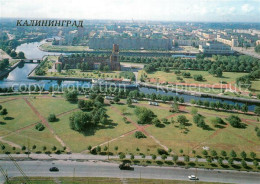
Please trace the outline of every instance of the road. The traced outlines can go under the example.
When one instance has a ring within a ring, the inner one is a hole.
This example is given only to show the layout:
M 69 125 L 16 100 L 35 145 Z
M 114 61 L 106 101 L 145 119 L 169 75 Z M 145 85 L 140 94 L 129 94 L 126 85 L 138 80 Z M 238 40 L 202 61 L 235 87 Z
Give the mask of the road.
M 35 176 L 58 177 L 72 177 L 74 169 L 75 167 L 75 177 L 103 177 L 126 178 L 140 178 L 161 179 L 184 180 L 188 180 L 187 177 L 188 175 L 195 174 L 199 177 L 200 181 L 215 182 L 235 183 L 244 184 L 255 184 L 259 183 L 260 173 L 252 173 L 233 171 L 203 170 L 205 169 L 189 169 L 169 167 L 163 167 L 149 166 L 145 167 L 139 166 L 134 166 L 134 171 L 120 171 L 117 164 L 98 161 L 79 162 L 73 161 L 18 161 L 19 166 L 23 169 L 27 176 Z M 7 170 L 9 177 L 21 176 L 18 170 L 11 161 L 1 161 L 0 166 L 5 170 Z M 55 173 L 49 172 L 49 168 L 54 166 L 57 167 L 61 170 Z M 2 174 L 0 178 L 0 183 L 3 183 L 4 179 Z
M 255 52 L 254 47 L 250 47 L 246 49 L 245 48 L 237 47 L 233 47 L 232 49 L 243 54 L 247 55 L 260 59 L 260 54 Z

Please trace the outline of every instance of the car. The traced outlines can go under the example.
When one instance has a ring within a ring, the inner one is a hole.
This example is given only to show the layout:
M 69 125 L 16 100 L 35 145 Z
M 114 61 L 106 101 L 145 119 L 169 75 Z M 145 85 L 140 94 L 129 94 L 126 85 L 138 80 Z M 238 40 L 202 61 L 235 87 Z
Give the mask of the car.
M 199 180 L 199 178 L 194 175 L 191 175 L 187 177 L 191 180 Z
M 130 165 L 129 163 L 122 163 L 119 165 L 119 169 L 122 170 L 133 170 L 133 169 Z
M 56 167 L 52 167 L 48 170 L 51 172 L 58 172 L 60 170 Z

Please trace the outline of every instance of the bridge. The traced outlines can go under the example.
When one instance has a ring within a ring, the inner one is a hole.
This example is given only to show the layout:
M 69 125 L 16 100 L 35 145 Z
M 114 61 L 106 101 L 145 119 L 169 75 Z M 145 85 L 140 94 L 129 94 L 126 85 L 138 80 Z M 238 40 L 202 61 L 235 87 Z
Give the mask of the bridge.
M 28 63 L 40 63 L 42 60 L 42 58 L 33 58 L 31 59 L 22 59 L 23 62 Z

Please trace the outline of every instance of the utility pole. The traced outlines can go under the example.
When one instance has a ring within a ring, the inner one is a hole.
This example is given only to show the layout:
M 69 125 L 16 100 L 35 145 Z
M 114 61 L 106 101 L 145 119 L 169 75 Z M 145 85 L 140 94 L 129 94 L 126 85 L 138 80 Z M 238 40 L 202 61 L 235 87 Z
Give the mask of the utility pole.
M 29 159 L 30 151 L 30 142 L 29 138 L 27 139 L 28 143 L 28 147 L 27 151 L 28 157 Z
M 73 182 L 74 184 L 75 172 L 75 168 L 74 166 L 73 173 Z
M 109 146 L 109 141 L 111 140 L 108 140 L 108 161 L 109 159 L 109 153 L 110 155 Z

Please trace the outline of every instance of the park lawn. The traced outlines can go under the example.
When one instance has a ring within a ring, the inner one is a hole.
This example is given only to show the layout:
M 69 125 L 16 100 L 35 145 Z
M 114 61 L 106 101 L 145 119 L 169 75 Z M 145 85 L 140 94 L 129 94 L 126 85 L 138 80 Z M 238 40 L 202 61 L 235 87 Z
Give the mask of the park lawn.
M 191 78 L 185 78 L 181 76 L 183 75 L 177 75 L 174 73 L 174 69 L 169 72 L 157 71 L 152 73 L 148 73 L 147 76 L 149 78 L 159 78 L 159 81 L 164 82 L 180 82 L 177 80 L 177 76 L 178 76 L 182 77 L 186 84 L 187 83 L 206 84 L 216 84 L 220 82 L 221 81 L 226 81 L 224 82 L 235 84 L 236 78 L 246 75 L 247 73 L 226 72 L 223 72 L 223 77 L 216 77 L 208 73 L 208 71 L 187 70 L 181 70 L 181 72 L 188 72 L 191 74 Z M 199 74 L 203 76 L 206 80 L 204 81 L 195 81 L 193 78 L 194 75 L 199 75 Z M 139 75 L 140 78 L 142 74 L 145 73 L 143 70 L 140 70 L 138 75 Z
M 139 139 L 135 138 L 134 133 L 133 134 L 124 136 L 125 137 L 120 137 L 120 138 L 114 141 L 109 143 L 110 149 L 109 151 L 114 153 L 115 154 L 122 152 L 126 154 L 130 154 L 131 153 L 135 155 L 140 155 L 138 154 L 142 153 L 146 155 L 157 154 L 157 148 L 160 148 L 160 146 L 151 138 L 150 137 L 144 138 Z M 114 150 L 115 146 L 118 146 L 118 151 L 116 151 Z M 135 150 L 137 149 L 138 147 L 140 151 Z M 147 150 L 149 149 L 150 151 Z M 107 144 L 106 146 L 108 146 Z
M 50 115 L 48 114 L 54 113 L 56 116 L 61 113 L 69 111 L 78 107 L 76 103 L 71 103 L 67 101 L 63 98 L 57 97 L 58 98 L 53 97 L 39 98 L 36 97 L 35 99 L 32 98 L 28 100 L 32 103 L 32 104 L 37 110 L 40 114 L 46 118 Z
M 256 146 L 256 145 L 249 142 L 225 130 L 224 130 L 218 134 L 212 138 L 202 143 L 201 146 L 206 146 L 217 151 L 219 153 L 223 150 L 229 152 L 232 150 L 236 151 L 236 152 L 239 158 L 240 156 L 240 152 L 244 151 L 247 152 L 248 157 L 251 150 L 257 154 L 257 157 L 259 157 L 259 146 Z
M 4 96 L 5 97 L 0 97 L 0 103 L 8 100 L 12 100 L 13 98 L 12 97 L 8 97 Z M 4 106 L 4 104 L 0 104 L 0 105 Z
M 45 51 L 56 51 L 54 52 L 63 51 L 68 51 L 66 52 L 73 51 L 88 51 L 90 50 L 88 46 L 67 46 L 53 45 L 50 43 L 45 43 L 41 45 L 40 44 L 40 48 Z
M 61 117 L 59 121 L 58 122 L 50 123 L 51 126 L 60 138 L 70 147 L 73 152 L 81 152 L 85 150 L 87 150 L 88 145 L 95 146 L 96 146 L 107 141 L 120 136 L 123 134 L 135 129 L 134 125 L 124 123 L 122 117 L 117 114 L 115 114 L 113 110 L 108 108 L 107 113 L 110 119 L 114 121 L 105 126 L 101 125 L 99 125 L 94 131 L 93 129 L 87 130 L 84 134 L 73 130 L 72 131 L 69 125 L 69 118 L 72 114 L 67 114 Z
M 162 144 L 173 150 L 173 152 L 178 154 L 180 149 L 183 149 L 184 153 L 188 154 L 192 149 L 194 147 L 198 145 L 199 143 L 204 141 L 211 135 L 216 131 L 214 130 L 202 130 L 204 129 L 198 127 L 193 123 L 192 116 L 189 114 L 177 113 L 176 116 L 172 117 L 175 122 L 176 122 L 178 115 L 185 115 L 189 121 L 190 125 L 185 127 L 188 129 L 188 133 L 186 134 L 185 135 L 184 130 L 180 130 L 178 127 L 179 123 L 171 124 L 172 123 L 167 124 L 163 124 L 162 128 L 151 126 L 146 129 L 148 133 L 149 133 L 159 140 Z M 207 125 L 211 126 L 206 117 L 205 121 Z
M 199 107 L 195 107 L 198 109 L 198 113 L 204 113 L 202 112 L 207 113 L 211 113 L 206 115 L 209 116 L 214 116 L 212 117 L 216 116 L 221 117 L 223 119 L 232 115 L 235 115 L 241 118 L 246 119 L 257 121 L 258 117 L 259 118 L 258 116 L 243 114 L 237 114 L 239 113 L 234 114 L 229 112 L 221 111 L 219 111 L 211 109 L 207 109 Z M 190 106 L 186 106 L 187 111 L 188 110 L 190 110 L 193 108 Z M 213 115 L 210 115 L 211 114 Z
M 53 61 L 57 61 L 59 56 L 47 56 L 48 60 Z
M 2 116 L 0 119 L 1 122 L 0 127 L 2 130 L 13 131 L 14 131 L 18 129 L 29 125 L 35 123 L 39 121 L 38 117 L 37 117 L 31 109 L 26 103 L 23 99 L 18 99 L 16 100 L 10 101 L 3 104 L 2 106 L 7 109 L 8 113 L 6 117 L 6 119 L 2 119 Z M 1 137 L 1 133 L 0 135 Z
M 135 107 L 144 107 L 149 109 L 152 110 L 157 117 L 158 118 L 160 119 L 165 118 L 171 115 L 171 114 L 167 108 L 170 108 L 170 105 L 168 104 L 159 103 L 159 107 L 165 108 L 164 109 L 158 108 L 158 107 L 149 105 L 147 101 L 139 101 L 138 103 L 134 103 L 132 107 L 128 107 L 127 105 L 121 104 L 113 104 L 112 106 L 116 107 L 121 113 L 125 110 L 125 116 L 129 117 L 131 120 L 137 123 L 138 122 L 138 118 L 135 114 L 134 109 L 135 111 Z
M 256 81 L 252 81 L 251 91 L 253 91 L 259 94 L 260 92 L 260 80 L 254 80 Z
M 46 72 L 48 73 L 44 76 L 48 76 L 63 77 L 72 77 L 89 78 L 119 78 L 120 71 L 119 71 L 102 72 L 100 77 L 99 77 L 97 72 L 89 71 L 83 72 L 79 69 L 71 69 L 68 71 L 63 70 L 61 73 L 55 72 Z M 104 76 L 101 76 L 103 75 L 104 73 Z
M 29 144 L 31 148 L 34 144 L 35 145 L 38 147 L 34 150 L 37 151 L 43 151 L 41 147 L 46 146 L 48 151 L 51 151 L 51 148 L 56 145 L 57 149 L 62 149 L 62 148 L 61 144 L 60 144 L 46 127 L 45 128 L 43 131 L 38 131 L 33 127 L 20 131 L 22 132 L 11 134 L 4 138 L 4 139 L 15 143 L 21 146 L 25 145 L 27 147 L 29 142 Z
M 15 150 L 13 150 L 13 146 L 12 148 L 9 144 L 4 143 L 0 141 L 0 146 L 4 145 L 5 149 L 3 150 L 4 149 L 0 149 L 0 154 L 8 152 L 13 153 L 19 152 L 22 151 L 18 148 L 15 148 Z

